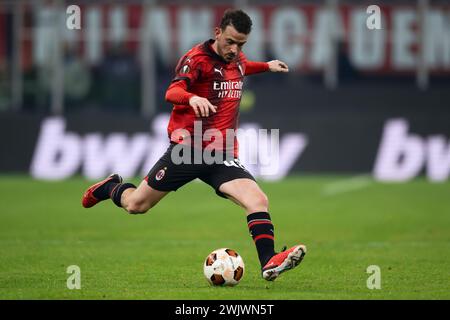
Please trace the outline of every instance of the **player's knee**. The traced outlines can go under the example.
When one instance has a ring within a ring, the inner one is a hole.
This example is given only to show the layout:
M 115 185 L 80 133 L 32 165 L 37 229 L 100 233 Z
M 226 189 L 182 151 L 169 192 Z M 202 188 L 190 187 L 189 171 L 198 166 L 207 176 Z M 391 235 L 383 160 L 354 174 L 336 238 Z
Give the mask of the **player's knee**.
M 151 206 L 144 202 L 136 201 L 131 201 L 126 207 L 127 212 L 131 214 L 143 214 L 147 212 L 150 208 Z
M 249 201 L 249 202 L 246 209 L 250 212 L 256 212 L 260 211 L 264 212 L 268 211 L 269 206 L 269 202 L 268 198 L 265 194 L 261 192 L 252 197 L 251 201 Z

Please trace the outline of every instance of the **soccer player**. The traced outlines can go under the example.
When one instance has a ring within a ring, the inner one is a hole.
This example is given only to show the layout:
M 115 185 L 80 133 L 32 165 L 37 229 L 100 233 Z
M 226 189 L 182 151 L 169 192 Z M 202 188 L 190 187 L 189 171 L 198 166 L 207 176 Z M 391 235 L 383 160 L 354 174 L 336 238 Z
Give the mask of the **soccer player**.
M 174 105 L 168 127 L 170 145 L 165 153 L 153 167 L 138 187 L 130 183 L 123 183 L 119 174 L 114 174 L 88 188 L 82 199 L 82 206 L 89 208 L 109 198 L 118 206 L 133 214 L 144 213 L 156 205 L 164 196 L 197 178 L 211 186 L 219 196 L 230 199 L 244 209 L 247 215 L 248 228 L 255 243 L 262 270 L 262 278 L 271 281 L 275 279 L 282 273 L 297 266 L 306 254 L 306 247 L 300 244 L 278 253 L 274 249 L 274 230 L 268 210 L 268 199 L 253 177 L 239 162 L 237 139 L 228 133 L 237 129 L 239 104 L 244 76 L 265 72 L 288 72 L 288 67 L 283 61 L 256 62 L 248 61 L 242 50 L 251 30 L 252 22 L 249 16 L 241 10 L 226 10 L 219 26 L 215 28 L 215 39 L 211 39 L 190 49 L 179 61 L 175 70 L 175 76 L 166 92 L 166 100 Z M 203 137 L 199 145 L 195 143 L 196 136 L 212 131 L 215 139 L 208 140 Z M 202 156 L 199 163 L 194 156 L 199 149 L 201 155 L 210 154 L 213 159 L 223 159 L 220 161 L 207 161 Z M 213 145 L 211 153 L 202 153 Z M 222 142 L 219 136 L 225 137 Z M 198 133 L 199 124 L 201 128 Z

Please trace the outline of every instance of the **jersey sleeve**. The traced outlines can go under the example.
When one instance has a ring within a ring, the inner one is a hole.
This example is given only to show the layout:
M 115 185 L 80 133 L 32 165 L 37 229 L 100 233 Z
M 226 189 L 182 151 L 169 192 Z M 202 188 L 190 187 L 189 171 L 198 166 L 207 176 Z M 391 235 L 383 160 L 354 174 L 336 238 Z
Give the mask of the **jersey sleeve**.
M 240 61 L 244 64 L 245 68 L 245 71 L 244 76 L 265 72 L 269 70 L 269 66 L 267 62 L 263 62 L 249 61 L 246 56 L 242 51 L 240 54 Z
M 268 63 L 264 62 L 261 62 L 247 61 L 246 65 L 245 74 L 245 75 L 249 75 L 254 74 L 265 72 L 269 70 L 269 66 Z
M 177 82 L 172 82 L 172 83 L 167 90 L 166 93 L 165 97 L 166 101 L 176 105 L 189 105 L 189 101 L 191 97 L 195 96 L 195 95 L 186 91 L 187 89 L 187 83 L 184 81 L 175 81 Z
M 198 57 L 192 56 L 187 55 L 181 58 L 177 65 L 175 69 L 175 76 L 172 81 L 173 82 L 182 80 L 186 81 L 188 87 L 193 83 L 200 77 L 201 71 L 202 63 Z

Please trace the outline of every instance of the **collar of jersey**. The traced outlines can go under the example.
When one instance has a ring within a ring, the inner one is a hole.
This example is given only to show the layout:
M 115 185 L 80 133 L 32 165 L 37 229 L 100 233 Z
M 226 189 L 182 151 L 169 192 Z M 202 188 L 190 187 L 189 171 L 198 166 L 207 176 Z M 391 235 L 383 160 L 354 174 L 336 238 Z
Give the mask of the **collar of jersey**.
M 228 62 L 214 51 L 212 47 L 212 45 L 215 41 L 214 39 L 210 39 L 205 42 L 204 43 L 204 47 L 208 54 L 214 58 L 219 60 L 219 61 L 228 65 L 228 64 L 232 62 Z

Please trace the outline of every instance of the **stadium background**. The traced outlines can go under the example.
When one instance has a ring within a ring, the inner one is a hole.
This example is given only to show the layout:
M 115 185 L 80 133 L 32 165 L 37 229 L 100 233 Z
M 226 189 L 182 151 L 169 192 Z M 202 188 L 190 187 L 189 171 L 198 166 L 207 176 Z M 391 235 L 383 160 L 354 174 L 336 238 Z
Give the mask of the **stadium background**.
M 37 196 L 42 191 L 45 199 L 54 198 L 46 192 L 60 191 L 60 196 L 74 194 L 64 203 L 75 214 L 79 193 L 87 183 L 117 170 L 126 177 L 140 179 L 164 149 L 166 141 L 165 124 L 171 107 L 163 98 L 173 74 L 177 59 L 193 45 L 208 39 L 225 9 L 233 6 L 247 9 L 255 25 L 245 50 L 249 59 L 264 61 L 279 59 L 288 63 L 291 73 L 255 75 L 246 79 L 241 107 L 240 123 L 243 127 L 280 129 L 281 145 L 280 172 L 274 176 L 260 176 L 258 167 L 249 169 L 262 180 L 279 181 L 265 184 L 268 190 L 304 190 L 306 195 L 317 184 L 333 193 L 345 193 L 349 198 L 342 210 L 359 214 L 376 201 L 371 195 L 394 190 L 391 206 L 405 213 L 396 221 L 401 226 L 414 206 L 418 217 L 410 232 L 412 238 L 422 226 L 430 232 L 430 247 L 437 245 L 436 254 L 449 253 L 449 239 L 450 109 L 450 7 L 447 1 L 428 0 L 410 1 L 206 1 L 1 1 L 0 6 L 0 169 L 4 200 L 16 185 Z M 13 256 L 13 250 L 6 244 L 23 239 L 19 225 L 24 221 L 16 214 L 25 212 L 38 219 L 49 212 L 47 207 L 32 213 L 34 205 L 17 197 L 2 210 L 4 249 Z M 18 292 L 8 266 L 3 266 L 3 297 L 47 297 L 44 292 Z M 369 30 L 366 25 L 367 7 L 372 4 L 380 5 L 382 14 L 382 30 Z M 71 30 L 66 27 L 67 6 L 77 4 L 81 10 L 81 30 Z M 438 296 L 449 286 L 447 268 L 432 278 L 445 286 L 437 288 Z M 312 196 L 305 208 L 314 212 L 324 210 L 323 199 Z M 380 191 L 367 190 L 367 199 L 357 198 L 357 192 L 369 185 Z M 286 199 L 288 209 L 301 209 L 292 197 Z M 428 212 L 427 204 L 436 205 L 433 212 Z M 192 193 L 204 191 L 196 184 Z M 382 233 L 390 228 L 383 224 L 379 228 Z M 64 293 L 55 293 L 54 297 L 66 297 Z M 374 218 L 367 212 L 367 222 Z M 15 244 L 26 252 L 22 244 Z

